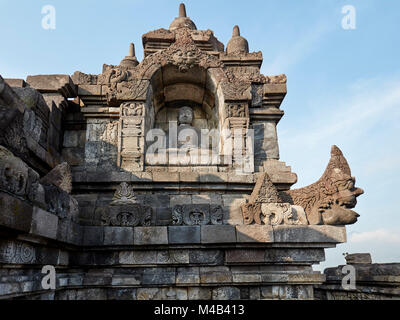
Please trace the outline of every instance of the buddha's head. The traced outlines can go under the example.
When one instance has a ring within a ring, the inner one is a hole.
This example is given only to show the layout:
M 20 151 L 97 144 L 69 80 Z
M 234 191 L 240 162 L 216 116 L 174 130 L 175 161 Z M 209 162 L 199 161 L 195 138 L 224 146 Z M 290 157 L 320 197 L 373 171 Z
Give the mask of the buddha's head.
M 192 125 L 193 119 L 193 109 L 187 106 L 184 106 L 179 109 L 178 120 L 179 125 Z

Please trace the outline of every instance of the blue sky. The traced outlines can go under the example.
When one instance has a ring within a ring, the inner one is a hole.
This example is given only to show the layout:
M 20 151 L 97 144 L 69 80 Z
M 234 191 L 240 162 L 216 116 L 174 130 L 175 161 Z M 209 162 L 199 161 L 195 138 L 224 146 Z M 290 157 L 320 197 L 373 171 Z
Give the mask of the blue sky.
M 288 93 L 281 107 L 286 112 L 278 127 L 281 157 L 299 177 L 296 187 L 304 186 L 318 180 L 328 162 L 331 144 L 336 144 L 342 149 L 357 179 L 357 185 L 366 191 L 360 198 L 356 210 L 361 216 L 356 224 L 348 227 L 348 243 L 326 251 L 326 262 L 317 268 L 344 264 L 343 252 L 371 252 L 374 262 L 400 262 L 400 212 L 396 205 L 397 183 L 400 179 L 400 150 L 399 146 L 400 120 L 400 46 L 399 42 L 400 20 L 400 2 L 395 0 L 286 0 L 228 1 L 193 0 L 186 2 L 187 12 L 199 29 L 211 29 L 225 45 L 231 36 L 233 25 L 239 24 L 242 35 L 248 39 L 251 51 L 262 51 L 264 59 L 262 72 L 267 75 L 285 73 L 288 78 Z M 77 70 L 87 73 L 100 73 L 103 63 L 116 64 L 127 54 L 129 43 L 135 42 L 137 59 L 143 59 L 141 35 L 153 29 L 167 28 L 178 12 L 179 1 L 172 0 L 60 1 L 0 0 L 0 29 L 2 33 L 0 56 L 0 74 L 6 78 L 24 78 L 28 75 L 43 74 L 71 74 Z M 41 10 L 44 5 L 53 5 L 56 10 L 56 30 L 44 30 L 41 25 L 42 15 Z M 344 30 L 341 25 L 343 5 L 353 5 L 356 10 L 356 30 Z

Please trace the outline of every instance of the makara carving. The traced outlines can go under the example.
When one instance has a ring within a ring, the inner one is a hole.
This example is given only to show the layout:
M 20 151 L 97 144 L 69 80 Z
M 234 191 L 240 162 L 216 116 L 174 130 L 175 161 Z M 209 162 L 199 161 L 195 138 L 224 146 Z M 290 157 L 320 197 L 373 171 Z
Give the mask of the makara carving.
M 351 171 L 347 162 L 340 149 L 336 146 L 332 146 L 331 153 L 331 158 L 327 167 L 321 178 L 315 183 L 303 188 L 282 192 L 281 196 L 291 203 L 303 207 L 307 215 L 307 218 L 310 224 L 318 224 L 339 225 L 354 224 L 359 216 L 355 211 L 349 210 L 356 206 L 357 202 L 356 198 L 365 192 L 361 189 L 355 187 L 355 178 L 351 176 Z

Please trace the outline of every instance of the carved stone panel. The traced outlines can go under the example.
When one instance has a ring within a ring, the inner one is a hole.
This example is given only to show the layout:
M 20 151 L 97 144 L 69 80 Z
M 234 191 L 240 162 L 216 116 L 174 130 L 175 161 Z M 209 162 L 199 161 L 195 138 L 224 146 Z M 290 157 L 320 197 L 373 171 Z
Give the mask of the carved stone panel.
M 123 103 L 120 108 L 119 132 L 118 137 L 118 166 L 128 171 L 139 171 L 143 169 L 143 164 L 144 160 L 143 156 L 144 150 L 144 103 L 138 102 L 129 102 L 127 103 Z
M 101 217 L 102 225 L 107 226 L 114 226 L 135 227 L 140 225 L 143 226 L 151 226 L 153 219 L 153 212 L 152 208 L 148 206 L 144 206 L 140 204 L 128 204 L 124 205 L 119 205 L 109 206 L 102 208 L 98 208 L 97 211 Z
M 192 204 L 188 205 L 177 205 L 173 208 L 172 215 L 172 224 L 175 225 L 182 225 L 182 224 L 191 226 L 196 225 L 205 225 L 209 224 L 218 225 L 223 224 L 223 212 L 222 207 L 218 205 L 198 204 Z

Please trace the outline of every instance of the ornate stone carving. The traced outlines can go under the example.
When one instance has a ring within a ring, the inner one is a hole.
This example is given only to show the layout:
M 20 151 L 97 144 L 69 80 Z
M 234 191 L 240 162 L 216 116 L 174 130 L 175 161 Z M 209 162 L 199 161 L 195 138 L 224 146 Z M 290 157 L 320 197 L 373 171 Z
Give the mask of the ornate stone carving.
M 119 185 L 109 206 L 97 208 L 96 211 L 100 216 L 102 225 L 109 226 L 127 226 L 132 227 L 140 225 L 145 226 L 151 226 L 153 219 L 153 211 L 150 206 L 139 204 L 135 195 L 132 186 L 125 182 L 124 182 Z
M 267 173 L 263 173 L 259 178 L 256 183 L 252 193 L 248 200 L 249 201 L 241 206 L 245 225 L 255 223 L 255 224 L 278 225 L 282 224 L 295 225 L 307 225 L 308 222 L 303 209 L 298 206 L 293 206 L 289 203 L 283 202 L 276 188 L 273 184 Z
M 247 117 L 248 115 L 247 108 L 246 104 L 240 103 L 242 104 L 235 104 L 229 103 L 226 108 L 227 116 L 228 117 Z
M 139 117 L 143 116 L 143 110 L 144 106 L 143 103 L 128 102 L 130 103 L 125 103 L 121 105 L 121 110 L 122 116 L 124 116 L 131 117 L 129 116 L 135 117 Z
M 101 140 L 115 146 L 118 144 L 118 121 L 112 121 L 106 125 L 106 127 L 101 137 Z
M 141 170 L 143 166 L 144 140 L 143 134 L 144 128 L 144 122 L 142 116 L 144 112 L 144 103 L 130 102 L 121 105 L 121 116 L 119 121 L 120 133 L 119 131 L 118 146 L 119 151 L 118 158 L 118 166 L 128 171 L 134 171 Z
M 52 184 L 58 187 L 64 191 L 68 193 L 71 193 L 72 189 L 72 178 L 71 171 L 70 167 L 67 162 L 65 162 L 58 165 L 51 170 L 47 175 L 43 177 L 40 181 L 43 184 Z
M 114 196 L 112 200 L 111 205 L 128 204 L 137 203 L 137 200 L 135 195 L 134 194 L 132 186 L 125 182 L 122 182 L 117 188 L 114 194 Z
M 218 205 L 198 204 L 192 204 L 188 205 L 177 205 L 173 207 L 172 214 L 172 225 L 181 225 L 183 224 L 191 226 L 196 225 L 204 225 L 211 224 L 216 225 L 223 224 L 223 212 L 222 207 Z
M 0 146 L 0 189 L 8 192 L 18 196 L 25 196 L 27 188 L 28 174 L 28 166 L 20 159 L 16 157 L 8 150 L 2 146 Z
M 24 264 L 34 263 L 36 259 L 36 255 L 35 248 L 29 245 L 22 242 L 10 241 L 5 241 L 0 244 L 0 263 Z
M 312 224 L 342 225 L 355 223 L 359 215 L 350 209 L 355 207 L 357 202 L 356 199 L 359 195 L 363 194 L 363 190 L 355 187 L 355 178 L 351 176 L 351 170 L 346 160 L 341 151 L 337 146 L 333 146 L 331 152 L 331 158 L 327 167 L 321 178 L 313 184 L 303 188 L 282 192 L 281 195 L 287 201 L 293 204 L 303 207 L 306 213 L 308 221 Z

